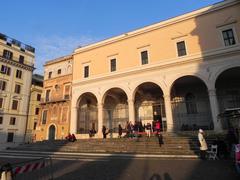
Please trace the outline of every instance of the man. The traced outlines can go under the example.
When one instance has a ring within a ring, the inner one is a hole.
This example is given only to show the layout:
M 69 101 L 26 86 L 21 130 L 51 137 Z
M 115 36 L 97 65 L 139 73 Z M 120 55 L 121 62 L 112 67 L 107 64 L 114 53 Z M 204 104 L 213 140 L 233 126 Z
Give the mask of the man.
M 202 159 L 206 159 L 206 152 L 208 148 L 207 145 L 206 141 L 204 137 L 204 133 L 202 129 L 199 129 L 198 138 L 200 145 L 200 158 Z

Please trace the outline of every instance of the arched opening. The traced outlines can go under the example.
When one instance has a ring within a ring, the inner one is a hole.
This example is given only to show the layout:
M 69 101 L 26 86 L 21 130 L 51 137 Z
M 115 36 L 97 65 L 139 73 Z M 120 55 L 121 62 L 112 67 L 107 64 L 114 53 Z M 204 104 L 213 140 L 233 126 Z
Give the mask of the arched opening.
M 97 133 L 98 129 L 98 113 L 97 102 L 97 98 L 91 93 L 84 93 L 84 94 L 80 96 L 78 104 L 78 113 L 77 118 L 78 116 L 77 123 L 77 133 L 80 134 L 88 134 L 90 129 L 91 130 L 94 129 Z
M 222 112 L 227 109 L 232 108 L 240 108 L 240 67 L 235 67 L 227 70 L 226 70 L 219 75 L 216 81 L 215 85 L 218 101 L 219 107 L 219 111 Z
M 56 129 L 54 125 L 51 125 L 49 128 L 48 136 L 48 140 L 51 140 L 49 141 L 54 140 L 55 140 L 55 137 Z
M 197 77 L 193 76 L 185 76 L 177 79 L 173 84 L 171 90 L 171 98 L 173 118 L 174 130 L 196 130 L 200 128 L 207 130 L 213 129 L 213 123 L 211 113 L 208 93 L 208 89 L 203 81 Z
M 105 125 L 110 131 L 110 136 L 111 136 L 113 132 L 118 132 L 118 126 L 120 123 L 122 127 L 125 127 L 125 125 L 129 118 L 127 96 L 125 92 L 122 89 L 118 88 L 112 88 L 105 93 L 103 103 L 104 101 L 103 112 L 103 125 Z
M 166 130 L 167 129 L 166 120 L 165 107 L 164 103 L 163 92 L 161 88 L 156 84 L 151 82 L 147 82 L 140 85 L 136 88 L 135 99 L 135 121 L 142 122 L 143 125 L 147 125 L 145 124 L 150 123 L 152 124 L 154 121 L 159 120 L 161 121 L 161 126 L 162 130 Z

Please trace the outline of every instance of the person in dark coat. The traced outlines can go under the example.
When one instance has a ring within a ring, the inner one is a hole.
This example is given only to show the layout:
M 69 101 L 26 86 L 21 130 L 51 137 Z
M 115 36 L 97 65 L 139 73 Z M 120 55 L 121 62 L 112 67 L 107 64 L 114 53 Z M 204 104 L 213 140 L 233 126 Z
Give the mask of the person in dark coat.
M 106 139 L 107 133 L 106 131 L 108 130 L 106 128 L 103 124 L 102 130 L 103 138 Z
M 122 130 L 121 124 L 119 124 L 118 129 L 118 134 L 119 136 L 117 137 L 121 138 L 123 129 Z

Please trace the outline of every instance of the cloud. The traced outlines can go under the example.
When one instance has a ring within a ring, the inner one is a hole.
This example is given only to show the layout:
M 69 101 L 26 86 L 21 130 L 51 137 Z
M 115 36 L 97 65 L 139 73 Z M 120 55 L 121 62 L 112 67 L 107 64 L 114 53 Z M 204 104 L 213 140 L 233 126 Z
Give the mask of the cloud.
M 82 46 L 93 43 L 99 40 L 99 39 L 88 36 L 82 36 L 78 37 L 70 36 L 65 37 L 54 35 L 55 36 L 51 36 L 47 37 L 47 36 L 36 37 L 32 39 L 32 45 L 34 46 L 36 50 L 35 55 L 35 66 L 37 69 L 33 72 L 36 73 L 43 74 L 43 65 L 44 65 L 46 61 L 54 59 L 63 56 L 67 55 L 73 52 L 77 47 Z

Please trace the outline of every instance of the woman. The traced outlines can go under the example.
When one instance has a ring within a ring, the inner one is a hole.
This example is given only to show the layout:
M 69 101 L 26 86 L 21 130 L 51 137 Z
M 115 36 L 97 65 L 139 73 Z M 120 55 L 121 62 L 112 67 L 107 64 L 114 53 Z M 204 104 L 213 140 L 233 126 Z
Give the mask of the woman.
M 198 138 L 200 145 L 200 158 L 202 159 L 206 159 L 206 152 L 208 148 L 207 145 L 206 141 L 204 137 L 204 133 L 202 129 L 199 129 Z

